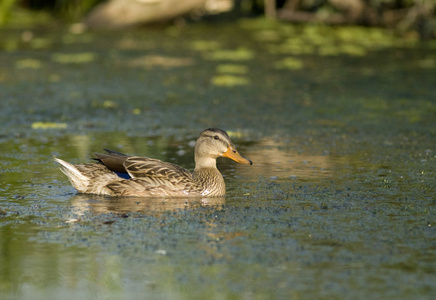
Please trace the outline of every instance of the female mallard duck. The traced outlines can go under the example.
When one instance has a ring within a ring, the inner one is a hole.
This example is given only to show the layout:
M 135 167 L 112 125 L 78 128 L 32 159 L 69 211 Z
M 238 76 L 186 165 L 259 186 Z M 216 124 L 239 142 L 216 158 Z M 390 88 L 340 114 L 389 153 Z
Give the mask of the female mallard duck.
M 253 164 L 250 160 L 240 155 L 227 133 L 219 128 L 208 128 L 201 133 L 195 144 L 195 168 L 192 174 L 187 170 L 174 164 L 151 158 L 131 156 L 108 150 L 108 154 L 95 154 L 97 163 L 74 165 L 57 158 L 54 160 L 60 163 L 62 172 L 67 175 L 71 183 L 79 192 L 84 193 L 118 196 L 128 196 L 151 197 L 221 196 L 225 195 L 225 181 L 216 166 L 216 158 L 221 157 L 227 157 L 243 164 Z M 128 174 L 129 179 L 122 178 L 115 172 Z

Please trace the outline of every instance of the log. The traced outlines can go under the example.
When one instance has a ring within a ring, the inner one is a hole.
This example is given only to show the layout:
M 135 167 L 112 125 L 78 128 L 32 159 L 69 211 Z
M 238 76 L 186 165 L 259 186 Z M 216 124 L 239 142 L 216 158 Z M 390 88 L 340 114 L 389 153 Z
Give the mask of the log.
M 192 11 L 200 8 L 204 6 L 206 0 L 124 0 L 110 0 L 95 7 L 85 19 L 84 22 L 88 28 L 97 28 L 112 29 L 130 27 L 143 24 L 169 21 L 180 16 L 187 14 Z

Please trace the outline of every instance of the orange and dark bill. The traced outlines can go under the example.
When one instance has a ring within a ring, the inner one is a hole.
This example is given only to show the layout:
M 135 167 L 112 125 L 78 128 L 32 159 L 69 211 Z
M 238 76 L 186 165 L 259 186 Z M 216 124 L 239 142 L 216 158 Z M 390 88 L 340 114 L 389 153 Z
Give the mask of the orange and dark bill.
M 239 163 L 252 165 L 253 164 L 252 161 L 242 156 L 237 150 L 234 146 L 229 146 L 225 153 L 224 151 L 224 153 L 223 156 L 231 159 Z

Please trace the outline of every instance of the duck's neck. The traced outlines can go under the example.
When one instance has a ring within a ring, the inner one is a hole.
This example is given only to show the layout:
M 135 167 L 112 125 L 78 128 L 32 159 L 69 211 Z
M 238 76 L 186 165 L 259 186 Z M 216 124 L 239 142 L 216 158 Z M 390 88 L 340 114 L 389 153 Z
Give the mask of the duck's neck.
M 219 171 L 216 167 L 216 160 L 213 158 L 213 162 L 209 162 L 205 165 L 204 163 L 199 165 L 197 164 L 195 169 L 193 173 L 193 179 L 198 185 L 201 189 L 201 196 L 221 196 L 225 195 L 225 183 L 223 177 Z

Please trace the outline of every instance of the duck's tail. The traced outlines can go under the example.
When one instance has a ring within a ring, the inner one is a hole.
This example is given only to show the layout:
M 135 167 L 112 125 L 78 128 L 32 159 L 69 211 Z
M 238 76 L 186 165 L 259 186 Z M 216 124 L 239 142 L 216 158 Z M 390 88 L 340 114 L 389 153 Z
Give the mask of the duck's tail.
M 105 187 L 110 181 L 121 180 L 118 176 L 103 165 L 94 163 L 90 164 L 74 165 L 70 163 L 60 159 L 54 158 L 55 161 L 61 165 L 61 171 L 66 175 L 73 186 L 75 188 L 82 193 L 105 194 L 111 194 L 110 190 Z
M 66 175 L 73 186 L 75 188 L 80 192 L 84 194 L 87 190 L 90 183 L 90 177 L 85 175 L 84 173 L 79 170 L 76 166 L 63 160 L 56 158 L 53 159 L 61 165 L 61 171 Z

